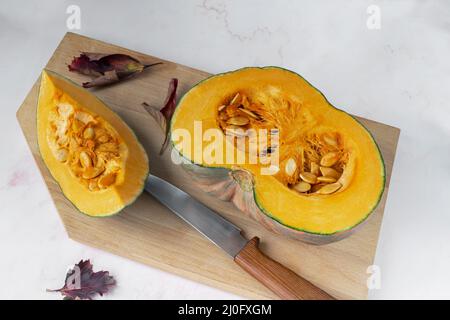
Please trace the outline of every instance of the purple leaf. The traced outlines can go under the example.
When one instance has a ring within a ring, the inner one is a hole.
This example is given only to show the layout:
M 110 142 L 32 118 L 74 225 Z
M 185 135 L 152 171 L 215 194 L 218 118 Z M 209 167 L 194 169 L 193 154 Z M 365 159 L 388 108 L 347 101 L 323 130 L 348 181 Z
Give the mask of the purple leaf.
M 93 266 L 90 262 L 90 260 L 82 260 L 67 272 L 64 286 L 60 289 L 56 290 L 51 290 L 47 289 L 48 292 L 59 292 L 63 295 L 65 300 L 90 300 L 97 294 L 103 295 L 116 284 L 115 279 L 111 276 L 110 276 L 108 271 L 93 272 L 92 268 Z
M 178 84 L 178 79 L 172 78 L 169 84 L 168 92 L 164 103 L 164 107 L 159 110 L 155 107 L 151 106 L 144 102 L 143 105 L 146 110 L 155 120 L 158 123 L 165 134 L 165 139 L 160 150 L 160 155 L 165 151 L 169 143 L 169 136 L 170 122 L 174 112 L 176 108 L 176 103 L 177 97 L 176 93 Z
M 87 88 L 111 84 L 133 76 L 140 73 L 147 68 L 156 65 L 161 64 L 161 62 L 145 65 L 138 60 L 128 55 L 122 54 L 108 54 L 83 52 L 79 57 L 74 57 L 70 65 L 68 65 L 69 71 L 76 72 L 93 77 L 95 78 L 92 81 L 83 83 L 83 87 Z

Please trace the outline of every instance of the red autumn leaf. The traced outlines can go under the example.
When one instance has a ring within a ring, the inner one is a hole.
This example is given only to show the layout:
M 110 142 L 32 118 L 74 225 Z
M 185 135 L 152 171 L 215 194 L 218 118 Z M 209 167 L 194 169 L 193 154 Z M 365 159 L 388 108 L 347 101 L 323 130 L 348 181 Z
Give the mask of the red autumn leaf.
M 151 106 L 144 102 L 143 105 L 146 110 L 156 121 L 164 132 L 165 134 L 165 138 L 160 151 L 160 155 L 164 152 L 168 145 L 169 141 L 169 136 L 170 122 L 176 107 L 176 101 L 177 97 L 176 93 L 178 84 L 178 79 L 172 78 L 169 84 L 168 92 L 164 103 L 164 107 L 159 110 L 155 107 Z
M 64 297 L 64 299 L 75 300 L 90 300 L 97 294 L 103 295 L 116 284 L 115 279 L 111 276 L 110 276 L 108 271 L 93 272 L 92 265 L 89 260 L 82 260 L 67 272 L 64 286 L 60 289 L 52 290 L 47 289 L 48 292 L 60 292 Z
M 114 83 L 133 76 L 140 73 L 147 68 L 162 63 L 162 62 L 144 65 L 140 61 L 128 55 L 122 54 L 107 54 L 83 52 L 79 57 L 74 57 L 71 63 L 68 67 L 70 71 L 94 77 L 92 81 L 83 83 L 83 87 L 87 88 L 106 85 Z

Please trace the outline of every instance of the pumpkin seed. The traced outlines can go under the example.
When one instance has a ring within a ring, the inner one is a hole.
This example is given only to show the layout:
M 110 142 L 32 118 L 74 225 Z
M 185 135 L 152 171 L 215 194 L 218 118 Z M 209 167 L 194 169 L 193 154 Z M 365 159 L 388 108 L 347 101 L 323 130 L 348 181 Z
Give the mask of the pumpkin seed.
M 332 183 L 336 182 L 336 178 L 328 176 L 321 176 L 317 178 L 317 181 L 327 183 Z
M 99 178 L 98 185 L 102 188 L 106 188 L 111 185 L 116 181 L 116 174 L 114 173 L 109 173 Z
M 329 145 L 334 147 L 338 147 L 338 143 L 336 139 L 332 136 L 327 134 L 326 133 L 323 137 L 324 142 Z
M 244 126 L 248 124 L 249 123 L 249 119 L 246 117 L 240 116 L 236 116 L 234 117 L 230 117 L 232 118 L 228 119 L 227 123 L 233 125 L 240 126 Z
M 66 146 L 69 142 L 69 137 L 65 135 L 63 136 L 62 136 L 57 139 L 57 143 L 61 146 Z
M 238 99 L 240 98 L 240 94 L 238 93 L 236 93 L 236 94 L 231 101 L 230 104 L 231 105 L 238 103 Z
M 338 182 L 330 184 L 328 184 L 324 186 L 315 192 L 318 194 L 322 194 L 325 195 L 334 193 L 335 192 L 340 189 L 342 185 Z
M 88 186 L 88 187 L 90 191 L 94 191 L 99 190 L 98 185 L 96 180 L 90 180 Z
M 310 192 L 311 193 L 315 193 L 324 186 L 327 184 L 324 183 L 317 183 L 319 184 L 312 185 Z
M 55 155 L 55 157 L 58 161 L 63 162 L 67 161 L 68 157 L 68 150 L 63 148 L 56 150 Z
M 293 158 L 289 158 L 286 163 L 285 166 L 285 171 L 288 176 L 292 176 L 295 172 L 297 168 L 297 165 L 294 159 Z
M 219 112 L 225 109 L 226 107 L 226 105 L 222 105 L 218 107 L 218 112 Z
M 103 135 L 97 138 L 97 141 L 100 143 L 104 143 L 108 142 L 110 138 L 108 138 L 110 137 L 106 134 Z
M 76 119 L 86 124 L 90 122 L 94 122 L 94 117 L 89 114 L 85 112 L 76 112 L 75 115 L 75 119 Z
M 83 172 L 82 177 L 85 179 L 92 179 L 98 176 L 102 173 L 104 172 L 105 168 L 103 167 L 89 167 Z
M 72 105 L 67 103 L 60 103 L 57 107 L 59 115 L 64 118 L 68 118 L 73 114 L 74 110 L 74 109 Z
M 251 111 L 243 108 L 240 108 L 239 110 L 249 116 L 255 119 L 260 119 L 260 117 L 258 115 Z
M 87 152 L 83 151 L 82 151 L 79 156 L 81 165 L 85 168 L 88 168 L 92 166 L 92 161 L 90 156 L 89 156 Z
M 320 167 L 320 171 L 324 177 L 325 176 L 331 177 L 337 179 L 340 177 L 340 173 L 336 170 L 332 168 L 326 167 Z
M 330 152 L 326 154 L 325 154 L 320 161 L 320 165 L 326 167 L 330 167 L 334 165 L 339 159 L 339 154 L 336 152 Z
M 307 183 L 308 182 L 301 181 L 301 182 L 293 186 L 294 189 L 299 192 L 303 193 L 309 191 L 311 188 L 311 184 Z
M 319 165 L 315 162 L 311 162 L 310 168 L 310 172 L 315 175 L 318 176 L 319 174 Z
M 60 119 L 55 122 L 56 127 L 56 136 L 60 137 L 65 135 L 68 129 L 69 125 L 69 121 L 66 119 Z
M 307 172 L 304 172 L 300 173 L 300 178 L 304 181 L 308 183 L 313 184 L 317 183 L 317 176 L 311 173 Z
M 86 139 L 92 139 L 94 137 L 95 133 L 93 128 L 91 127 L 89 127 L 85 129 L 83 133 L 83 137 Z
M 249 107 L 249 103 L 248 99 L 246 95 L 242 95 L 242 97 L 240 103 L 241 107 L 247 108 Z

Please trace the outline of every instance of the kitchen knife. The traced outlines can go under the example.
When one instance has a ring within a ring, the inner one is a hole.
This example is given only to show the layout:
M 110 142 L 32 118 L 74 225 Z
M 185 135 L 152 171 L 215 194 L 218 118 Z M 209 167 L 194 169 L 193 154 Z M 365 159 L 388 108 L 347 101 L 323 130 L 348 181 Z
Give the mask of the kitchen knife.
M 146 181 L 145 190 L 152 195 L 161 203 L 230 255 L 238 265 L 272 291 L 282 299 L 325 299 L 329 300 L 334 298 L 319 288 L 261 252 L 258 247 L 260 238 L 255 237 L 250 240 L 241 235 L 241 230 L 236 226 L 183 191 L 164 180 L 150 174 Z

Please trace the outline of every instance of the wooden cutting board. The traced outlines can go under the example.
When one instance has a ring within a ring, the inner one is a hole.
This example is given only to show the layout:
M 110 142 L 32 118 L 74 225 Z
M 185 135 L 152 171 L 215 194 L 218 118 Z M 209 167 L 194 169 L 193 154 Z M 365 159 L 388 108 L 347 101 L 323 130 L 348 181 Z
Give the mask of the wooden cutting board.
M 240 227 L 248 238 L 258 235 L 261 239 L 261 248 L 269 255 L 336 297 L 343 299 L 366 299 L 368 291 L 366 284 L 369 275 L 366 271 L 373 262 L 389 184 L 400 129 L 369 120 L 358 118 L 373 134 L 381 149 L 387 169 L 387 186 L 379 206 L 370 219 L 357 233 L 342 241 L 324 246 L 313 246 L 272 234 L 234 208 L 231 204 L 213 198 L 194 188 L 185 173 L 171 162 L 169 151 L 162 156 L 157 155 L 163 138 L 157 125 L 141 106 L 142 101 L 162 107 L 170 78 L 179 78 L 179 95 L 210 74 L 164 60 L 164 64 L 153 67 L 137 77 L 110 87 L 92 90 L 133 128 L 149 155 L 151 172 L 175 184 L 224 216 Z M 108 218 L 91 218 L 79 213 L 63 195 L 57 184 L 53 180 L 39 155 L 36 134 L 36 109 L 39 78 L 18 111 L 17 116 L 33 155 L 44 178 L 69 237 L 85 244 L 225 290 L 250 298 L 276 298 L 272 293 L 243 271 L 222 251 L 147 194 L 141 195 L 137 201 L 118 215 Z M 45 67 L 50 70 L 61 74 L 77 83 L 87 81 L 86 77 L 68 71 L 67 64 L 82 51 L 108 53 L 127 53 L 146 63 L 152 63 L 161 59 L 119 47 L 72 33 L 67 33 Z

